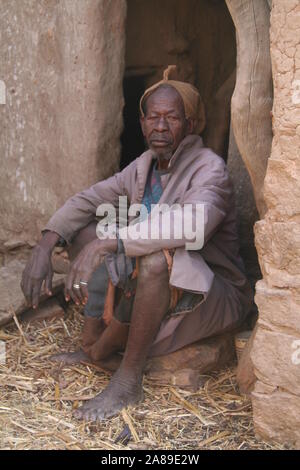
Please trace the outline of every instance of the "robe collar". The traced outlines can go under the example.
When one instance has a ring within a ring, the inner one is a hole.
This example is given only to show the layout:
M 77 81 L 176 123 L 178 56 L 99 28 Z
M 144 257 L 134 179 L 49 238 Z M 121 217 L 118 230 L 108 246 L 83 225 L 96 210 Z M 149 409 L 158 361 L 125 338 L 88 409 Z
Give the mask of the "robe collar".
M 137 159 L 137 172 L 138 194 L 138 202 L 141 202 L 143 197 L 145 187 L 148 175 L 153 158 L 155 158 L 153 152 L 150 150 L 148 150 L 142 154 L 140 158 Z M 180 156 L 190 148 L 197 144 L 198 147 L 203 147 L 203 141 L 201 137 L 197 135 L 188 135 L 182 140 L 176 150 L 172 156 L 170 160 L 167 168 L 165 171 L 166 174 L 172 174 L 177 165 L 180 160 Z

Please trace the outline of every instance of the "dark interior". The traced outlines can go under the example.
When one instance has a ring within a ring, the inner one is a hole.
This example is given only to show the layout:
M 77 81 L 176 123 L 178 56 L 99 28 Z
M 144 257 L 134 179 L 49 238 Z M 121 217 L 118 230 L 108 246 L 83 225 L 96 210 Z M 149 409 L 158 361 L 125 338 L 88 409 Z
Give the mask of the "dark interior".
M 124 128 L 121 138 L 122 149 L 121 153 L 120 168 L 121 170 L 137 157 L 144 151 L 145 147 L 143 135 L 140 127 L 139 116 L 139 101 L 145 89 L 145 81 L 143 76 L 132 76 L 128 77 L 125 77 L 123 81 L 123 89 L 125 104 L 123 112 Z

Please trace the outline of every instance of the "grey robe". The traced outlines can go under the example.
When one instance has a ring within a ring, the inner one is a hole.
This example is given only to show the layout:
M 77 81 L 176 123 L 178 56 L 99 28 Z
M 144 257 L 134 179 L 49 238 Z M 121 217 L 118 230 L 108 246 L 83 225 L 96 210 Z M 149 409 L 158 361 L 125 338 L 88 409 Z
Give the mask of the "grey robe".
M 175 248 L 170 284 L 181 289 L 203 294 L 204 301 L 188 314 L 189 320 L 185 319 L 184 313 L 165 320 L 154 343 L 168 345 L 164 348 L 157 347 L 158 353 L 170 351 L 203 337 L 220 332 L 239 323 L 248 313 L 252 304 L 252 293 L 244 272 L 243 264 L 239 254 L 239 245 L 237 233 L 233 188 L 223 159 L 204 146 L 201 137 L 192 134 L 183 140 L 170 160 L 167 173 L 161 176 L 163 193 L 159 203 L 177 204 L 181 205 L 189 203 L 194 207 L 198 203 L 204 204 L 204 246 L 198 251 L 185 250 L 186 237 L 176 238 L 172 230 L 168 239 L 163 239 L 160 217 L 150 223 L 157 223 L 159 236 L 156 240 L 133 236 L 133 227 L 124 227 L 119 232 L 124 244 L 126 255 L 133 257 L 150 254 L 163 248 Z M 97 208 L 102 203 L 110 203 L 118 208 L 119 196 L 127 196 L 131 205 L 135 203 L 141 203 L 148 173 L 153 156 L 149 149 L 122 171 L 107 179 L 98 183 L 70 198 L 53 216 L 44 229 L 55 231 L 69 243 L 78 231 L 94 220 Z M 209 322 L 207 326 L 202 325 L 204 320 Z M 194 322 L 198 320 L 198 328 Z

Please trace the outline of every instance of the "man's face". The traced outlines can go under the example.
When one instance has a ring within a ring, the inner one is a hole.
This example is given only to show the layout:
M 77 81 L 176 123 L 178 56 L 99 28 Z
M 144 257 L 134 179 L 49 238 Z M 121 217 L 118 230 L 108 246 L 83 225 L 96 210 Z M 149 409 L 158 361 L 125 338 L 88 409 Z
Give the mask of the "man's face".
M 170 159 L 173 154 L 184 137 L 191 132 L 190 123 L 185 117 L 184 105 L 182 99 L 175 89 L 171 87 L 163 87 L 158 89 L 149 96 L 145 104 L 146 108 L 145 112 L 145 116 L 141 118 L 141 125 L 144 136 L 149 147 L 159 158 L 166 159 Z

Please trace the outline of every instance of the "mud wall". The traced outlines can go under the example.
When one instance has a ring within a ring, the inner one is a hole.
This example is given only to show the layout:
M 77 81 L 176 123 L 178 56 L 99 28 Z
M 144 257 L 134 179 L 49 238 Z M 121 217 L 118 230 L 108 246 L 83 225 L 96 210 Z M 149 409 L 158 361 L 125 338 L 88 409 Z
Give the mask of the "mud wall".
M 1 170 L 0 175 L 0 247 L 2 251 L 10 247 L 33 241 L 39 236 L 40 229 L 56 209 L 72 194 L 111 174 L 119 167 L 119 138 L 122 127 L 122 83 L 124 60 L 126 0 L 3 0 L 0 4 L 1 27 L 0 32 L 0 78 L 6 85 L 6 104 L 0 105 L 1 136 L 0 141 Z
M 258 329 L 251 354 L 258 380 L 253 393 L 253 402 L 254 420 L 256 431 L 265 438 L 274 441 L 282 442 L 299 449 L 300 444 L 300 306 L 300 144 L 300 6 L 299 0 L 274 0 L 271 16 L 271 52 L 274 88 L 273 123 L 274 135 L 271 156 L 268 162 L 264 188 L 264 196 L 268 211 L 263 219 L 255 225 L 255 238 L 263 279 L 256 284 L 256 302 L 259 308 Z

